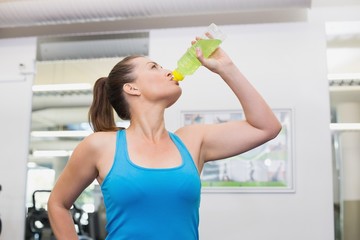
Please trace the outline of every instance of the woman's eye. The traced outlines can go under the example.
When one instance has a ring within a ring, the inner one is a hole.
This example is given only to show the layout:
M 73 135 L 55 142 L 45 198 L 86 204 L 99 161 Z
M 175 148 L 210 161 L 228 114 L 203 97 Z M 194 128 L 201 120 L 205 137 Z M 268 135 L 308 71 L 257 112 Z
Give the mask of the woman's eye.
M 150 68 L 155 69 L 158 67 L 155 65 L 156 64 L 152 65 L 152 67 Z

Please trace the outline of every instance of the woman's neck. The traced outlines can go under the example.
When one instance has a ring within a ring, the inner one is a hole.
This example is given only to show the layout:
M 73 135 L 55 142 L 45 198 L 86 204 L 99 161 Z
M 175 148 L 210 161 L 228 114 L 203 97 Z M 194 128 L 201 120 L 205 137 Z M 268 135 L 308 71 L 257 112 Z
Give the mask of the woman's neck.
M 167 131 L 165 127 L 164 115 L 163 114 L 158 114 L 155 112 L 143 112 L 142 114 L 133 116 L 130 122 L 130 125 L 127 130 L 128 133 L 136 135 L 147 139 L 148 141 L 155 142 L 162 138 L 166 134 L 167 136 Z

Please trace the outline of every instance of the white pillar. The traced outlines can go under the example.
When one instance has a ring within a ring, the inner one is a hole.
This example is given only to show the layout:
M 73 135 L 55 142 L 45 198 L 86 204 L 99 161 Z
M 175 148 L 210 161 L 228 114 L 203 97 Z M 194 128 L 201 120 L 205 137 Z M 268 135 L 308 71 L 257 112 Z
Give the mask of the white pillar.
M 20 38 L 18 39 L 0 39 L 0 95 L 1 99 L 0 104 L 0 149 L 1 153 L 0 164 L 0 182 L 2 189 L 0 196 L 0 212 L 2 223 L 2 231 L 0 239 L 23 240 L 25 231 L 25 195 L 29 141 L 31 114 L 32 85 L 33 81 L 34 64 L 36 57 L 36 38 Z

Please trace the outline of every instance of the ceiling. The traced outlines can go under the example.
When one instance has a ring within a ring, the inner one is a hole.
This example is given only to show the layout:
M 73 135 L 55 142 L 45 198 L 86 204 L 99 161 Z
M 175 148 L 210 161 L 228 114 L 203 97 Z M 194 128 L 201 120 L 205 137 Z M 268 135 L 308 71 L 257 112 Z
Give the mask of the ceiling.
M 141 0 L 102 0 L 0 0 L 0 38 L 38 36 L 37 69 L 35 85 L 67 83 L 84 83 L 88 85 L 80 90 L 34 91 L 32 123 L 32 131 L 53 130 L 67 130 L 78 129 L 87 131 L 89 127 L 83 124 L 87 122 L 87 111 L 92 99 L 91 86 L 96 79 L 107 75 L 110 68 L 123 56 L 136 53 L 147 55 L 148 51 L 148 33 L 149 29 L 200 26 L 207 25 L 210 19 L 220 25 L 225 24 L 237 24 L 302 21 L 307 20 L 307 12 L 309 8 L 347 4 L 358 4 L 356 0 L 266 0 L 203 0 L 191 1 L 159 0 L 155 1 Z M 339 31 L 343 26 L 334 26 L 328 29 L 330 49 L 347 48 L 352 45 L 352 49 L 360 49 L 359 43 L 360 29 L 356 28 L 360 24 L 355 24 L 350 32 Z M 71 150 L 82 137 L 50 137 L 43 138 L 34 136 L 31 140 L 31 152 L 38 150 L 52 150 L 56 149 Z M 335 90 L 333 96 L 333 101 L 341 101 L 346 96 L 360 96 L 357 92 L 350 94 Z M 49 159 L 31 157 L 31 160 L 40 163 L 46 163 Z M 340 66 L 335 61 L 333 66 Z M 338 90 L 338 85 L 333 87 Z
M 186 0 L 182 1 L 168 0 L 158 0 L 154 1 L 142 0 L 127 0 L 123 1 L 113 0 L 104 0 L 102 1 L 94 0 L 14 0 L 0 1 L 0 28 L 47 25 L 72 24 L 88 22 L 104 22 L 139 18 L 146 19 L 157 17 L 187 16 L 208 14 L 267 10 L 297 8 L 309 8 L 311 5 L 311 0 L 225 0 L 221 1 L 215 0 L 202 0 L 192 1 Z
M 158 0 L 154 1 L 142 0 L 105 0 L 101 1 L 95 0 L 1 0 L 0 4 L 0 38 L 26 36 L 42 36 L 92 34 L 98 34 L 135 31 L 145 31 L 149 29 L 200 26 L 208 25 L 210 18 L 219 25 L 258 22 L 298 21 L 306 18 L 306 9 L 311 8 L 311 0 L 221 0 L 199 0 L 195 1 L 189 0 L 178 1 L 174 0 Z

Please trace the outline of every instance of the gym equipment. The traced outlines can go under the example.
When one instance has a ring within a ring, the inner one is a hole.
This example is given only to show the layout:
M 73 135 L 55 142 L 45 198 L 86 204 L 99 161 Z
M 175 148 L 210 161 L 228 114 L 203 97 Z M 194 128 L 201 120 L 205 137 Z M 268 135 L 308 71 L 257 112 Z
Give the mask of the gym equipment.
M 43 193 L 47 194 L 49 196 L 51 191 L 49 190 L 37 190 L 33 192 L 32 199 L 32 206 L 28 208 L 27 217 L 26 215 L 25 235 L 25 239 L 28 240 L 49 239 L 55 239 L 52 233 L 47 211 L 43 206 L 39 207 L 38 208 L 36 198 L 39 194 Z
M 93 239 L 102 240 L 106 239 L 107 234 L 106 229 L 106 217 L 105 206 L 103 200 L 102 200 L 99 205 L 97 211 L 88 214 L 89 224 L 89 236 L 93 238 Z
M 32 200 L 33 206 L 29 207 L 26 218 L 26 231 L 25 240 L 55 240 L 55 237 L 53 233 L 51 228 L 47 210 L 42 206 L 37 206 L 36 196 L 40 194 L 46 194 L 49 196 L 51 192 L 50 190 L 35 190 L 32 196 Z M 85 212 L 74 204 L 70 210 L 74 223 L 74 224 L 79 236 L 79 239 L 88 240 L 92 240 L 86 236 L 81 223 L 81 219 L 84 213 Z

